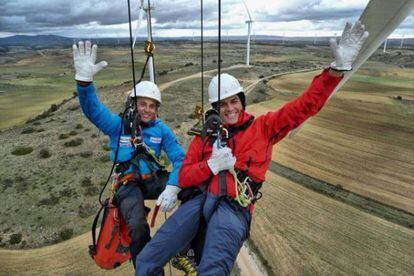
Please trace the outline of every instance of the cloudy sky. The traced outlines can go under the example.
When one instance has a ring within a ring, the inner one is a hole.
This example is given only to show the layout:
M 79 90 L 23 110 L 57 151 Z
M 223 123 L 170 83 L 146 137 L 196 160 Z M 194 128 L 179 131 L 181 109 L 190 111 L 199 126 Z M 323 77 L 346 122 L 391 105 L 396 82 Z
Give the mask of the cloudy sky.
M 77 38 L 108 37 L 124 37 L 128 36 L 127 0 L 0 0 L 0 37 L 18 34 L 54 34 Z M 253 34 L 260 35 L 313 36 L 333 35 L 341 32 L 346 21 L 353 22 L 359 17 L 369 0 L 246 0 L 254 21 Z M 153 21 L 153 31 L 155 36 L 186 36 L 199 35 L 200 21 L 200 1 L 194 0 L 150 0 L 155 8 L 152 13 Z M 248 17 L 242 0 L 222 0 L 222 35 L 246 35 L 246 21 Z M 217 0 L 204 0 L 205 35 L 216 35 L 218 11 Z M 414 37 L 414 14 L 411 14 L 392 35 L 392 37 Z M 138 16 L 139 0 L 131 0 L 132 16 L 135 23 Z M 145 24 L 143 24 L 140 32 L 143 36 L 145 32 Z

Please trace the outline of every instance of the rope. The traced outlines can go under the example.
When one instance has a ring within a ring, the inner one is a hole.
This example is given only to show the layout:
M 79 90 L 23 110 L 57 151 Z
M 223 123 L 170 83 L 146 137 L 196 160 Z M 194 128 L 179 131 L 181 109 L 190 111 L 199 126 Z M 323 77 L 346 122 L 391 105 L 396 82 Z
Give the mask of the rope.
M 202 113 L 204 109 L 204 45 L 203 24 L 203 0 L 201 0 L 201 101 Z M 202 116 L 202 125 L 204 125 L 204 116 Z
M 220 115 L 220 109 L 221 91 L 221 0 L 219 0 L 218 3 L 218 112 Z

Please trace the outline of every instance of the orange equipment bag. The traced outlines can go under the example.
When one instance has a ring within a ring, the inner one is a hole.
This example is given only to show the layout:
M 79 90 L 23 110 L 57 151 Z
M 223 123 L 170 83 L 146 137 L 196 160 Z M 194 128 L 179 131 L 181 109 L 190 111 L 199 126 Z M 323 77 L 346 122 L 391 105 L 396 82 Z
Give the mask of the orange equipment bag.
M 123 218 L 119 214 L 119 210 L 112 202 L 112 197 L 111 200 L 107 199 L 97 214 L 92 225 L 92 238 L 93 244 L 89 246 L 89 253 L 97 265 L 104 269 L 113 269 L 119 266 L 123 263 L 131 258 L 129 247 L 131 240 L 129 233 L 129 229 Z M 96 227 L 102 210 L 104 210 L 98 239 L 96 242 Z

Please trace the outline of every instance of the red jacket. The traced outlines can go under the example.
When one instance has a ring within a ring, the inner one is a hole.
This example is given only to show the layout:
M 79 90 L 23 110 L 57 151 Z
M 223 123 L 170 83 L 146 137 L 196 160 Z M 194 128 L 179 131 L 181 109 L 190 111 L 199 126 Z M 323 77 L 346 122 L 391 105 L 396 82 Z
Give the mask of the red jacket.
M 251 179 L 257 182 L 263 182 L 271 159 L 273 147 L 272 146 L 283 138 L 293 129 L 297 127 L 307 119 L 315 114 L 321 109 L 331 93 L 342 78 L 331 76 L 326 68 L 320 75 L 315 77 L 310 85 L 304 93 L 274 112 L 269 112 L 254 119 L 248 128 L 238 132 L 228 141 L 228 145 L 236 159 L 235 169 L 244 171 L 249 175 Z M 212 146 L 208 143 L 204 143 L 200 137 L 195 137 L 191 142 L 179 173 L 179 182 L 181 187 L 199 186 L 209 179 L 208 191 L 213 193 L 219 195 L 218 175 L 214 176 L 208 166 L 206 161 L 211 157 L 212 151 Z M 227 172 L 226 182 L 228 195 L 235 199 L 235 185 L 232 175 Z M 244 111 L 240 114 L 238 122 L 233 127 L 241 126 L 253 116 Z

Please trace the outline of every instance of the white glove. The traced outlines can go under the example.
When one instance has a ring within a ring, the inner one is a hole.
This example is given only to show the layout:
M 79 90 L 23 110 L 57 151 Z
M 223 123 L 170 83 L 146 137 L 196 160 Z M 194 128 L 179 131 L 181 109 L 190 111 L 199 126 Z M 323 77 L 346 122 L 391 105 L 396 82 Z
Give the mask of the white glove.
M 207 159 L 207 163 L 210 169 L 213 173 L 215 175 L 216 175 L 221 171 L 228 170 L 233 168 L 236 161 L 236 159 L 233 155 L 231 149 L 227 147 L 218 148 L 217 141 L 216 139 L 216 141 L 213 145 L 213 150 L 212 155 L 208 161 Z
M 181 190 L 182 189 L 177 186 L 169 185 L 167 185 L 165 189 L 160 195 L 157 200 L 156 205 L 159 205 L 162 212 L 168 212 L 172 210 L 175 206 L 177 202 L 177 195 Z
M 353 25 L 347 22 L 341 37 L 338 44 L 335 38 L 330 39 L 330 46 L 334 54 L 335 61 L 330 64 L 331 68 L 338 71 L 348 71 L 352 70 L 352 66 L 363 44 L 369 35 L 369 33 L 365 30 L 365 26 L 360 23 L 362 22 L 358 21 Z
M 84 46 L 83 41 L 79 41 L 79 49 L 74 43 L 73 48 L 73 53 L 74 65 L 76 73 L 75 78 L 77 81 L 92 82 L 93 80 L 93 76 L 102 69 L 108 65 L 107 61 L 102 61 L 97 64 L 95 64 L 97 53 L 97 47 L 96 43 L 91 49 L 91 41 L 86 41 Z

